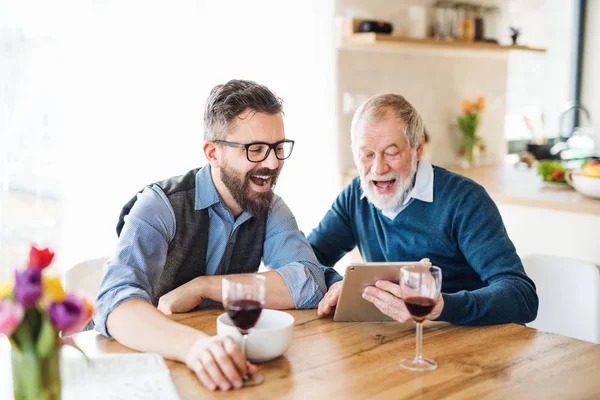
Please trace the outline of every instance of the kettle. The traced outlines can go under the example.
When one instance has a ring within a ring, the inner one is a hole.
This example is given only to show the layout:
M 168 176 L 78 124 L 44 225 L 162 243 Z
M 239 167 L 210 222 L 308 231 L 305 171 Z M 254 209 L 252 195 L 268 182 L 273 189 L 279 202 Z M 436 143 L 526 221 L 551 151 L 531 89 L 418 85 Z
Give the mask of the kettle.
M 560 158 L 565 159 L 579 159 L 589 157 L 594 155 L 595 143 L 593 136 L 592 119 L 589 110 L 583 105 L 579 103 L 574 103 L 567 106 L 567 108 L 561 113 L 559 125 L 561 132 L 561 137 L 566 137 L 562 133 L 566 116 L 570 111 L 581 110 L 586 117 L 588 122 L 587 126 L 576 126 L 571 133 L 567 135 L 566 140 L 556 143 L 550 150 L 550 154 L 555 156 L 560 154 Z

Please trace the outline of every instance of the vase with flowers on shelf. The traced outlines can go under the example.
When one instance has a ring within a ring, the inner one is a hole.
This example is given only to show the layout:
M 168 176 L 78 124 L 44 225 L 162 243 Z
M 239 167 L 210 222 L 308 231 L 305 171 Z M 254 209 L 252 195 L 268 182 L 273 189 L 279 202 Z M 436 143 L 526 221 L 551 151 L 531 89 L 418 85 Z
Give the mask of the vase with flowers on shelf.
M 478 135 L 478 130 L 481 112 L 485 111 L 486 103 L 485 97 L 480 96 L 476 101 L 463 100 L 461 105 L 462 107 L 462 112 L 457 118 L 458 126 L 461 132 L 461 145 L 459 151 L 459 155 L 461 158 L 461 164 L 465 167 L 470 167 L 477 163 L 482 152 L 485 151 L 485 145 L 481 136 Z

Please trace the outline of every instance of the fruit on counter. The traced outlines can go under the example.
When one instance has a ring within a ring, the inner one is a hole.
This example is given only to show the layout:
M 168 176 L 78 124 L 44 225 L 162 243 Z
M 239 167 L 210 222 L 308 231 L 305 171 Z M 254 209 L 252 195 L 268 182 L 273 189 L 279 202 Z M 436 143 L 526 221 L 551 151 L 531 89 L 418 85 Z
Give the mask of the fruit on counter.
M 557 169 L 555 170 L 553 170 L 551 174 L 552 181 L 557 181 L 564 180 L 564 171 L 561 171 Z
M 542 160 L 538 162 L 537 169 L 538 174 L 542 176 L 543 180 L 546 182 L 565 183 L 566 181 L 564 175 L 566 168 L 560 161 L 554 160 Z
M 588 165 L 596 165 L 600 164 L 600 159 L 590 159 L 592 160 L 587 160 L 582 163 L 581 167 L 582 169 Z
M 600 163 L 593 164 L 589 163 L 583 167 L 582 171 L 582 175 L 589 177 L 598 178 L 600 178 Z

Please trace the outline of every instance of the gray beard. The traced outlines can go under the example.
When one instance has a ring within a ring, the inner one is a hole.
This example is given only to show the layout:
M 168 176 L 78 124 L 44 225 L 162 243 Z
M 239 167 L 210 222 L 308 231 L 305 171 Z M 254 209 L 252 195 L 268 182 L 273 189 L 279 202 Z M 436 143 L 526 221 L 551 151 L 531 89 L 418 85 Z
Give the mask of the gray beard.
M 403 204 L 409 193 L 412 190 L 417 168 L 416 152 L 412 154 L 411 163 L 411 169 L 407 178 L 402 180 L 399 175 L 395 174 L 396 184 L 398 187 L 395 193 L 388 195 L 378 195 L 371 186 L 371 180 L 361 174 L 360 178 L 361 188 L 368 201 L 376 208 L 385 212 L 394 212 L 399 206 Z

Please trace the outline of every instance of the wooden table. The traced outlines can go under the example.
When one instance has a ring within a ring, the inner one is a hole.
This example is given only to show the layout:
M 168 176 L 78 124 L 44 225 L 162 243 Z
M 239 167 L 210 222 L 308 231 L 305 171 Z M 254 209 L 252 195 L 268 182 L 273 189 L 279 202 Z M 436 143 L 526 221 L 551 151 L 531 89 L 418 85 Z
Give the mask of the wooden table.
M 296 319 L 293 343 L 284 356 L 259 366 L 259 370 L 265 377 L 265 383 L 260 386 L 229 392 L 211 392 L 203 387 L 191 372 L 183 364 L 168 361 L 173 380 L 182 399 L 295 398 L 302 399 L 317 398 L 338 399 L 377 398 L 411 399 L 422 398 L 538 398 L 583 399 L 600 398 L 600 345 L 542 332 L 515 324 L 481 327 L 461 327 L 445 323 L 427 322 L 424 327 L 424 355 L 437 361 L 438 369 L 431 372 L 412 372 L 399 368 L 398 359 L 415 355 L 415 331 L 413 323 L 334 323 L 331 318 L 317 319 L 315 310 L 300 311 L 289 311 Z M 77 343 L 89 354 L 131 352 L 128 348 L 90 331 L 75 336 Z M 213 335 L 216 331 L 216 318 L 223 310 L 212 309 L 176 315 L 174 319 Z

